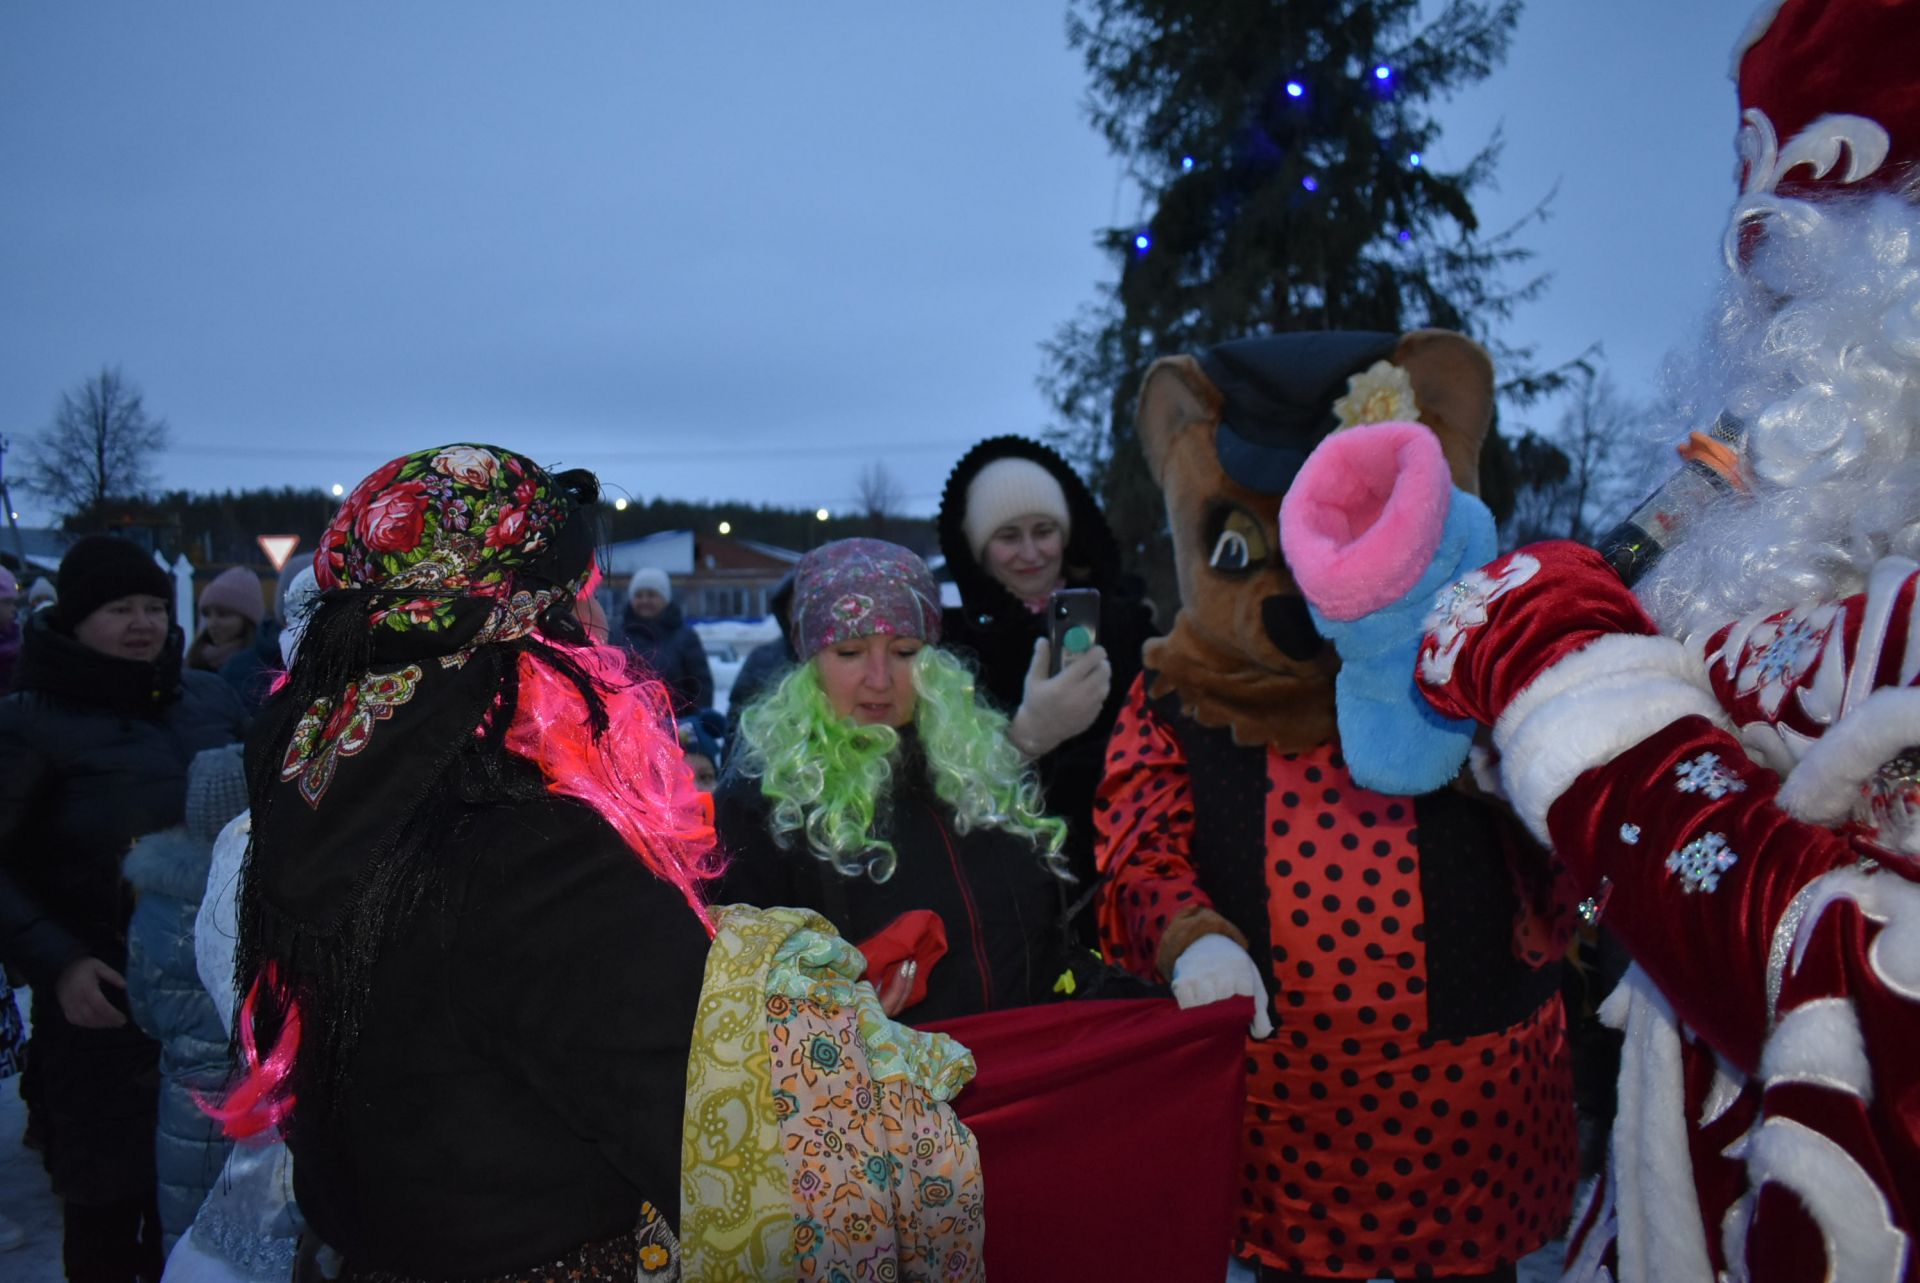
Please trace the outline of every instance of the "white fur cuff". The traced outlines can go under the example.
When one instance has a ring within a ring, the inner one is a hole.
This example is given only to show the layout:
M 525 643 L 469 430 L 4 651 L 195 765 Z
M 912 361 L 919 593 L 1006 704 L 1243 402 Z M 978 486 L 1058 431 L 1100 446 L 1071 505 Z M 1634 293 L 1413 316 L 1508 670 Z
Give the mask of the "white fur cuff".
M 1846 819 L 1859 795 L 1859 786 L 1873 776 L 1878 768 L 1903 750 L 1920 744 L 1920 690 L 1909 688 L 1878 689 L 1833 725 L 1807 749 L 1784 783 L 1777 798 L 1781 806 L 1796 817 L 1811 822 L 1831 825 Z
M 1515 698 L 1493 727 L 1493 742 L 1500 752 L 1505 786 L 1519 817 L 1541 842 L 1550 842 L 1546 824 L 1547 810 L 1580 774 L 1611 759 L 1684 716 L 1703 715 L 1724 728 L 1731 728 L 1708 685 L 1701 664 L 1676 642 L 1661 636 L 1605 636 L 1547 668 Z

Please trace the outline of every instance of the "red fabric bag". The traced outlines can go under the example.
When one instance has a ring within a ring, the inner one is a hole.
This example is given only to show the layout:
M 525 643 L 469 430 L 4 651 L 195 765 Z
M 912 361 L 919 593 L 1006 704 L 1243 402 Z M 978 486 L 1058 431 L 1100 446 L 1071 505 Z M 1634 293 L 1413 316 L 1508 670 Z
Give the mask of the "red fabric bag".
M 1220 1283 L 1229 1259 L 1240 1125 L 1245 1099 L 1246 1032 L 1252 1016 L 1251 1000 L 1240 998 L 1182 1011 L 1169 999 L 1064 1002 L 960 1018 L 933 1025 L 973 1051 L 979 1073 L 953 1102 L 960 1117 L 978 1136 L 985 1187 L 987 1277 L 999 1283 L 1152 1279 L 1159 1283 Z

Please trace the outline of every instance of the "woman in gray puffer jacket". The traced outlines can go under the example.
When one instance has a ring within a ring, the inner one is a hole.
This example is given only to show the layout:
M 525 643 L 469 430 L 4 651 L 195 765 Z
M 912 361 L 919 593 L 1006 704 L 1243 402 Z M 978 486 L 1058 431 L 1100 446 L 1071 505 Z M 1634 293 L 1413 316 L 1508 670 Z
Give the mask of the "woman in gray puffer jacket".
M 198 753 L 188 769 L 185 824 L 141 838 L 127 857 L 122 871 L 137 897 L 129 931 L 127 982 L 131 1013 L 138 1027 L 161 1044 L 161 1078 L 156 1145 L 158 1206 L 166 1251 L 185 1233 L 224 1166 L 230 1146 L 216 1123 L 198 1108 L 192 1093 L 215 1097 L 228 1079 L 228 1040 L 218 1012 L 196 969 L 194 940 L 195 920 L 206 887 L 214 840 L 228 821 L 246 808 L 246 783 L 240 745 L 231 745 Z

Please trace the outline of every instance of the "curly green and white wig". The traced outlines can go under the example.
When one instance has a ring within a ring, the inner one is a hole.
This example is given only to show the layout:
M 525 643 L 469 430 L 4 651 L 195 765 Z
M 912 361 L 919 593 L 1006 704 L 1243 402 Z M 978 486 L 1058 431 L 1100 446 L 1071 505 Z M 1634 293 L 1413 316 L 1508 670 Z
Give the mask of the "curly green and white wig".
M 865 725 L 834 715 L 810 661 L 793 669 L 775 690 L 742 713 L 740 771 L 760 780 L 763 794 L 771 803 L 772 836 L 784 847 L 802 839 L 811 853 L 843 874 L 887 882 L 898 864 L 898 851 L 873 829 L 901 761 L 899 732 L 885 725 Z M 1048 871 L 1071 882 L 1061 851 L 1067 824 L 1044 813 L 1041 791 L 1030 764 L 1007 737 L 1007 718 L 977 701 L 973 674 L 954 656 L 930 644 L 917 652 L 911 671 L 916 697 L 914 721 L 936 795 L 953 809 L 955 829 L 963 835 L 976 828 L 998 828 L 1030 841 Z

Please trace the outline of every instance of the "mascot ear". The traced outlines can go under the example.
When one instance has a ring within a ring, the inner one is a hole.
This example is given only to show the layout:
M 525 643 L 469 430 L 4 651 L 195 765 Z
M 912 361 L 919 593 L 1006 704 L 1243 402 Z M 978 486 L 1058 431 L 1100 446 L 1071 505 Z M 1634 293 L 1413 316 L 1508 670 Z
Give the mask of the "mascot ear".
M 1494 392 L 1492 363 L 1486 351 L 1472 340 L 1451 331 L 1429 329 L 1410 332 L 1399 343 L 1391 360 L 1408 375 L 1424 422 L 1440 440 L 1454 484 L 1470 493 L 1479 493 L 1480 453 L 1492 422 Z
M 1140 394 L 1136 417 L 1136 430 L 1154 482 L 1164 486 L 1164 465 L 1180 433 L 1190 426 L 1216 419 L 1221 399 L 1192 356 L 1181 355 L 1159 359 L 1148 370 Z

